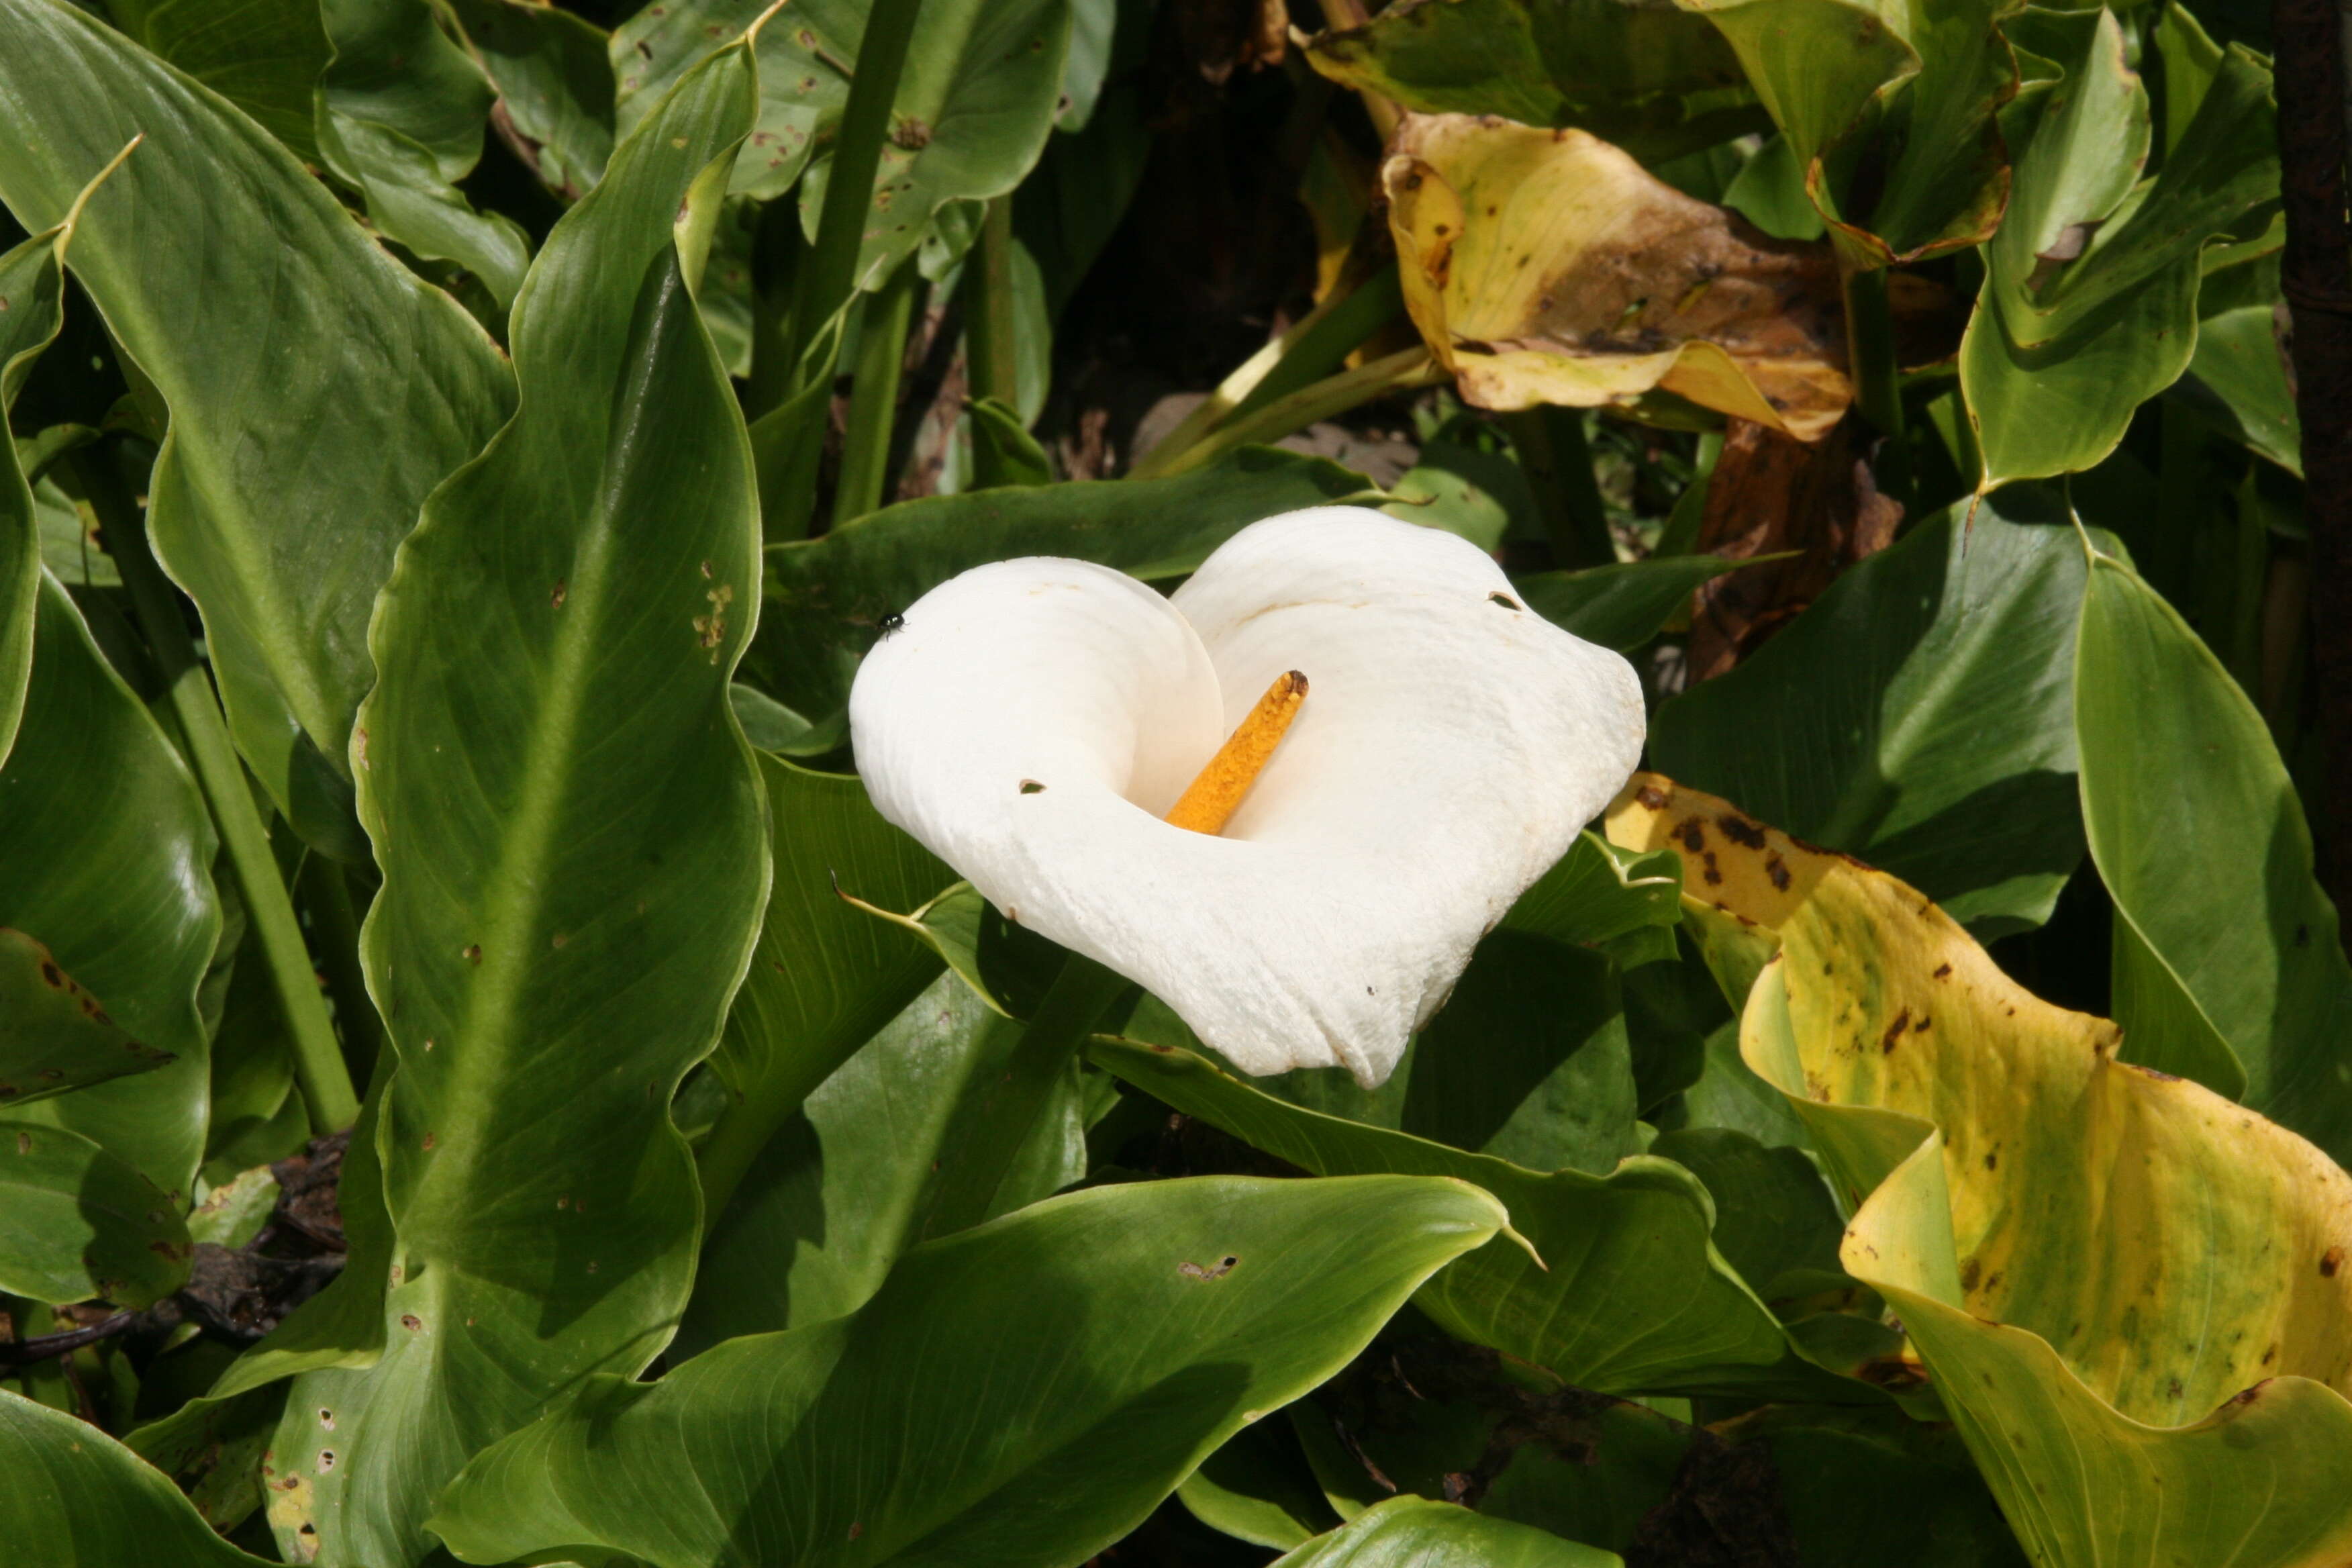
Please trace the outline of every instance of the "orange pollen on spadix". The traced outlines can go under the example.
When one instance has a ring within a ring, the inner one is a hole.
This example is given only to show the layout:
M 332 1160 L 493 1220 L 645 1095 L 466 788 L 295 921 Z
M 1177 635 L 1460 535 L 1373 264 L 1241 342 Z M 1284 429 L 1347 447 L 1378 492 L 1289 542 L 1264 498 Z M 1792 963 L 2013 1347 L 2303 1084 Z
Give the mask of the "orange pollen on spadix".
M 1277 678 L 1164 817 L 1172 826 L 1213 836 L 1220 833 L 1247 794 L 1297 714 L 1308 689 L 1307 677 L 1295 669 Z

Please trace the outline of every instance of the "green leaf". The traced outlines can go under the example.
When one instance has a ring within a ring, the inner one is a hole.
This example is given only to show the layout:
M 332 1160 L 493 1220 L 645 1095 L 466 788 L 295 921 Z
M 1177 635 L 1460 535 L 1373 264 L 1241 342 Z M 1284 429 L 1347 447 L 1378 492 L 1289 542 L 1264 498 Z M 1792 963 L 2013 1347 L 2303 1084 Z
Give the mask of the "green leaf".
M 1615 966 L 1606 955 L 1518 930 L 1502 929 L 1480 942 L 1445 1006 L 1424 1026 L 1414 1045 L 1402 1121 L 1405 1131 L 1460 1149 L 1480 1151 L 1532 1170 L 1607 1173 L 1637 1147 L 1633 1135 L 1636 1094 Z
M 695 1298 L 673 1355 L 692 1354 L 735 1335 L 804 1326 L 853 1312 L 874 1294 L 898 1257 L 927 1236 L 934 1205 L 955 1173 L 941 1177 L 940 1164 L 951 1152 L 971 1153 L 970 1137 L 987 1132 L 985 1091 L 996 1079 L 1023 1027 L 991 1010 L 959 979 L 942 974 L 861 1046 L 762 1146 L 733 1204 L 714 1230 L 698 1270 Z M 1087 1163 L 1076 1068 L 1041 1118 L 990 1212 L 1003 1213 L 1038 1200 L 1084 1176 Z M 883 939 L 911 951 L 914 945 L 882 931 Z
M 2003 27 L 2024 0 L 1918 0 L 1895 5 L 1817 0 L 1696 0 L 1732 37 L 1804 172 L 1805 191 L 1850 267 L 1881 268 L 1931 257 L 1986 240 L 2001 222 L 2012 184 L 2010 155 L 1998 114 L 2021 88 L 2020 64 Z M 1838 38 L 1849 30 L 1860 47 Z
M 227 105 L 77 9 L 36 0 L 0 0 L 0 118 L 42 127 L 41 137 L 0 140 L 0 198 L 34 231 L 58 221 L 89 178 L 140 136 L 138 149 L 90 199 L 78 229 L 70 264 L 123 349 L 172 409 L 173 427 L 151 481 L 152 539 L 168 572 L 197 600 L 234 737 L 271 796 L 305 837 L 351 858 L 366 853 L 351 822 L 346 747 L 352 714 L 375 677 L 364 637 L 376 595 L 428 489 L 480 447 L 511 407 L 511 379 L 494 344 L 450 298 L 416 279 L 372 240 L 284 147 Z M 255 443 L 256 429 L 302 431 L 303 439 Z
M 386 1567 L 423 1557 L 422 1501 L 470 1455 L 593 1371 L 638 1372 L 659 1349 L 686 1305 L 700 1215 L 689 1152 L 667 1115 L 677 1082 L 713 1047 L 751 952 L 768 874 L 759 774 L 729 708 L 729 677 L 749 633 L 759 544 L 750 453 L 729 384 L 692 307 L 672 237 L 681 202 L 748 132 L 756 100 L 749 50 L 737 48 L 689 74 L 550 236 L 513 311 L 513 348 L 523 410 L 490 450 L 437 490 L 402 552 L 371 630 L 381 678 L 357 724 L 362 812 L 384 873 L 362 950 L 397 1058 L 375 1135 L 394 1241 L 389 1273 L 351 1287 L 354 1300 L 380 1289 L 385 1350 L 372 1368 L 309 1373 L 297 1382 L 275 1449 L 279 1483 L 310 1488 L 308 1517 L 272 1519 L 288 1551 L 316 1545 L 320 1562 Z M 340 1433 L 321 1431 L 318 1409 L 336 1410 Z
M 856 665 L 879 633 L 880 621 L 956 574 L 988 562 L 1033 553 L 1091 560 L 1147 579 L 1181 576 L 1240 528 L 1276 513 L 1362 495 L 1363 479 L 1329 462 L 1252 447 L 1213 466 L 1172 479 L 1068 483 L 921 500 L 890 506 L 813 540 L 774 547 L 768 552 L 768 614 L 751 664 L 775 698 L 799 712 L 819 718 L 842 712 Z
M 16 739 L 30 674 L 42 566 L 42 539 L 34 499 L 15 442 L 5 437 L 6 415 L 42 351 L 56 338 L 62 320 L 63 279 L 60 246 L 70 231 L 62 226 L 29 238 L 0 256 L 0 299 L 8 308 L 0 317 L 0 764 L 5 764 Z
M 2352 1159 L 2352 1068 L 2346 1066 L 2345 1039 L 2352 1028 L 2352 972 L 2337 935 L 2339 915 L 2315 879 L 2313 840 L 2294 786 L 2254 705 L 2168 603 L 2120 562 L 2103 553 L 2092 563 L 2074 674 L 2076 718 L 2083 757 L 2082 807 L 2094 858 L 2116 906 L 2116 1004 L 2129 1059 L 2205 1081 L 2318 1143 L 2340 1161 Z
M 1768 1301 L 1851 1287 L 1837 1257 L 1843 1224 L 1820 1171 L 1796 1148 L 1766 1146 L 1742 1131 L 1722 1128 L 1696 1128 L 1661 1133 L 1648 1152 L 1685 1166 L 1706 1184 L 1716 1205 L 1715 1245 L 1735 1269 Z
M 2301 429 L 2272 305 L 2263 303 L 2239 306 L 2202 317 L 2198 323 L 2196 347 L 2186 373 L 2169 390 L 2168 395 L 2190 407 L 2219 430 L 2299 478 L 2302 474 Z
M 856 1315 L 790 1332 L 730 1341 L 651 1384 L 600 1377 L 565 1408 L 485 1454 L 444 1494 L 432 1527 L 461 1558 L 484 1563 L 591 1542 L 669 1568 L 825 1557 L 866 1563 L 1076 1564 L 1127 1532 L 1233 1431 L 1296 1397 L 1345 1363 L 1429 1273 L 1493 1237 L 1504 1218 L 1493 1198 L 1461 1183 L 1391 1177 L 1303 1183 L 1220 1177 L 1098 1188 L 1052 1200 L 910 1252 Z M 667 1500 L 657 1510 L 638 1504 L 635 1490 Z
M 1697 686 L 1662 707 L 1652 728 L 1652 753 L 1660 770 L 1801 837 L 1868 858 L 1919 887 L 1958 919 L 1988 934 L 2041 924 L 2081 857 L 2071 670 L 2085 567 L 2083 549 L 2056 504 L 2026 494 L 1954 505 L 1839 577 L 1813 605 L 1736 670 Z M 1703 832 L 1702 850 L 1741 830 L 1732 822 Z
M 101 1297 L 122 1308 L 144 1308 L 173 1292 L 186 1280 L 193 1246 L 178 1206 L 136 1170 L 78 1133 L 20 1124 L 0 1126 L 0 1289 L 38 1301 L 66 1304 Z
M 1280 1421 L 1264 1421 L 1241 1428 L 1178 1487 L 1177 1497 L 1196 1519 L 1223 1533 L 1258 1545 L 1283 1551 L 1304 1544 L 1337 1521 L 1296 1442 Z
M 902 70 L 856 272 L 858 288 L 876 288 L 929 236 L 942 209 L 1009 193 L 1035 163 L 1054 125 L 1070 30 L 1070 0 L 929 0 Z M 731 190 L 764 199 L 781 196 L 799 182 L 803 223 L 813 239 L 831 155 L 864 34 L 869 0 L 799 0 L 761 29 L 757 41 L 762 92 L 760 123 L 735 170 Z M 676 0 L 657 10 L 647 6 L 614 33 L 611 51 L 619 85 L 618 122 L 625 132 L 669 83 L 722 40 L 734 38 L 768 9 L 767 0 Z M 960 255 L 971 235 L 950 249 Z
M 1604 946 L 1648 931 L 1665 931 L 1672 954 L 1671 932 L 1680 921 L 1681 864 L 1669 851 L 1645 855 L 1622 851 L 1590 831 L 1580 834 L 1567 854 L 1519 897 L 1504 917 L 1501 927 L 1546 936 L 1559 942 Z
M 331 50 L 314 0 L 247 0 L 229 5 L 212 0 L 165 0 L 147 10 L 138 35 L 152 53 L 236 106 L 299 158 L 315 161 L 320 152 L 314 138 L 313 93 Z
M 116 1025 L 99 1001 L 63 971 L 45 946 L 22 932 L 0 927 L 0 1103 L 14 1108 L 100 1082 L 161 1068 L 173 1059 L 171 1052 L 142 1045 Z
M 471 172 L 480 154 L 484 121 L 495 93 L 481 69 L 437 25 L 427 0 L 321 0 L 320 8 L 335 53 L 319 80 L 318 149 L 336 175 L 362 193 L 374 227 L 422 258 L 453 261 L 480 279 L 502 310 L 510 306 L 530 257 L 527 235 L 502 214 L 476 212 L 454 183 Z
M 2020 65 L 2002 26 L 2023 0 L 1675 0 L 1686 10 L 1705 14 L 1721 29 L 1780 131 L 1786 154 L 1849 268 L 1880 268 L 1979 243 L 1996 230 L 2010 195 L 2011 170 L 1998 112 L 2019 90 Z
M 1307 58 L 1318 71 L 1341 85 L 1391 98 L 1416 111 L 1493 114 L 1535 126 L 1579 126 L 1649 161 L 1706 146 L 1759 125 L 1761 119 L 1733 51 L 1705 18 L 1663 7 L 1630 6 L 1592 0 L 1541 5 L 1533 0 L 1410 0 L 1381 11 L 1362 26 L 1317 35 Z
M 1322 1176 L 1381 1172 L 1455 1176 L 1496 1194 L 1548 1268 L 1515 1247 L 1489 1247 L 1460 1261 L 1422 1289 L 1415 1303 L 1449 1332 L 1538 1366 L 1577 1386 L 1610 1393 L 1822 1388 L 1821 1373 L 1797 1363 L 1777 1322 L 1708 1244 L 1713 1212 L 1704 1188 L 1689 1173 L 1665 1160 L 1632 1156 L 1605 1177 L 1569 1170 L 1542 1175 L 1510 1163 L 1286 1104 L 1177 1047 L 1097 1037 L 1088 1047 L 1089 1059 L 1181 1111 L 1202 1118 L 1270 1153 Z
M 994 399 L 983 397 L 974 402 L 970 408 L 973 481 L 970 489 L 984 489 L 1010 485 L 1040 487 L 1053 482 L 1051 465 L 1044 451 L 1015 412 Z
M 17 745 L 0 774 L 0 923 L 40 942 L 62 971 L 103 1003 L 113 1024 L 149 1050 L 174 1057 L 167 1065 L 0 1116 L 0 1142 L 12 1127 L 37 1124 L 77 1131 L 155 1182 L 176 1208 L 184 1206 L 203 1151 L 206 1121 L 208 1050 L 195 996 L 214 953 L 221 917 L 209 873 L 217 840 L 188 768 L 142 704 L 104 659 L 65 590 L 44 574 L 38 602 L 31 674 Z
M 1985 250 L 1986 279 L 1960 348 L 1961 385 L 1982 454 L 1981 490 L 2010 481 L 2089 468 L 2116 447 L 2137 405 L 2171 384 L 2189 366 L 2196 344 L 2200 259 L 2210 240 L 2237 231 L 2277 199 L 2278 176 L 2269 72 L 2244 48 L 2232 48 L 2189 127 L 2152 183 L 2134 185 L 2150 141 L 2147 91 L 2125 61 L 2123 32 L 2111 13 L 2032 13 L 2036 29 L 2020 42 L 2050 54 L 2066 72 L 2065 90 L 2050 89 L 2017 115 L 2012 141 L 2032 122 L 2031 139 L 2018 156 L 2011 214 Z
M 750 970 L 735 1000 L 711 1066 L 730 1089 L 730 1103 L 698 1161 L 713 1226 L 751 1164 L 805 1100 L 939 975 L 940 958 L 845 900 L 845 890 L 887 906 L 917 903 L 953 874 L 907 835 L 880 819 L 856 778 L 810 772 L 768 756 L 760 759 L 771 822 L 774 862 L 767 908 Z
M 492 122 L 514 154 L 558 196 L 576 200 L 600 179 L 613 151 L 614 82 L 604 31 L 573 13 L 530 0 L 450 0 L 464 44 L 494 85 L 499 97 L 491 109 Z
M 1454 1504 L 1403 1495 L 1370 1509 L 1339 1530 L 1313 1541 L 1281 1558 L 1276 1568 L 1611 1568 L 1622 1563 L 1616 1554 L 1571 1542 L 1531 1527 L 1484 1516 Z
M 168 1563 L 192 1568 L 243 1568 L 264 1562 L 226 1544 L 163 1475 L 87 1423 L 0 1389 L 0 1471 L 11 1479 L 0 1490 L 0 1536 L 24 1562 L 77 1568 Z
M 1692 591 L 1720 575 L 1781 556 L 1733 560 L 1708 555 L 1685 555 L 1613 564 L 1579 571 L 1539 574 L 1513 580 L 1529 608 L 1579 637 L 1627 653 L 1650 642 L 1686 605 Z

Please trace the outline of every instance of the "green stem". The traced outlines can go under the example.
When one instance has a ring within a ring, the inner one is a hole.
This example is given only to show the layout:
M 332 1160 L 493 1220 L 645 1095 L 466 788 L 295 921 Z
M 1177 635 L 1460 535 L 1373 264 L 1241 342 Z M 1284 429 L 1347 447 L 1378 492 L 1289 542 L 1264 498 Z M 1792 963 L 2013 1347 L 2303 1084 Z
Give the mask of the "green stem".
M 342 1037 L 345 1059 L 354 1083 L 369 1079 L 383 1040 L 382 1025 L 366 986 L 359 954 L 359 924 L 344 868 L 328 857 L 312 852 L 308 858 L 298 879 L 298 887 L 317 938 L 320 971 L 324 974 Z
M 1583 423 L 1583 411 L 1573 407 L 1545 405 L 1503 416 L 1553 547 L 1556 566 L 1591 567 L 1612 564 L 1617 557 Z
M 1017 1159 L 1035 1133 L 1052 1093 L 1071 1070 L 1098 1020 L 1130 985 L 1125 978 L 1091 960 L 1073 952 L 1029 1021 L 978 1114 L 969 1119 L 970 1131 L 941 1156 L 940 1186 L 922 1234 L 928 1237 L 949 1234 L 978 1224 L 988 1215 Z
M 1008 195 L 992 201 L 967 270 L 963 292 L 969 395 L 973 399 L 992 398 L 1017 413 L 1020 407 L 1017 341 L 1018 331 L 1013 279 L 1013 198 Z
M 1401 284 L 1392 260 L 1354 289 L 1329 298 L 1233 373 L 1155 447 L 1131 466 L 1129 478 L 1150 478 L 1160 476 L 1222 424 L 1255 412 L 1338 371 L 1349 355 L 1392 321 L 1402 306 Z
M 358 1113 L 358 1101 L 299 924 L 216 698 L 184 620 L 179 596 L 157 565 L 148 542 L 143 510 L 109 459 L 88 449 L 76 457 L 75 468 L 105 530 L 107 544 L 131 598 L 135 615 L 166 687 L 169 701 L 187 742 L 188 756 L 217 828 L 294 1044 L 296 1074 L 315 1134 L 349 1127 Z
M 793 349 L 785 363 L 796 370 L 803 351 L 821 327 L 850 295 L 857 282 L 856 267 L 872 204 L 883 142 L 888 133 L 895 96 L 923 0 L 874 0 L 868 15 L 830 166 L 814 243 L 796 267 L 791 327 Z
M 1905 437 L 1899 378 L 1888 293 L 1888 272 L 1882 268 L 1843 269 L 1843 300 L 1850 363 L 1856 407 L 1884 438 L 1874 465 L 1880 489 L 1910 510 L 1915 502 L 1910 458 Z
M 878 509 L 885 487 L 908 333 L 916 299 L 924 285 L 914 258 L 909 255 L 882 289 L 865 301 L 834 512 L 836 526 Z
M 1145 477 L 1169 477 L 1203 467 L 1219 456 L 1243 445 L 1276 441 L 1313 424 L 1396 392 L 1440 384 L 1449 378 L 1423 347 L 1415 346 L 1313 384 L 1269 404 L 1254 414 L 1223 426 Z

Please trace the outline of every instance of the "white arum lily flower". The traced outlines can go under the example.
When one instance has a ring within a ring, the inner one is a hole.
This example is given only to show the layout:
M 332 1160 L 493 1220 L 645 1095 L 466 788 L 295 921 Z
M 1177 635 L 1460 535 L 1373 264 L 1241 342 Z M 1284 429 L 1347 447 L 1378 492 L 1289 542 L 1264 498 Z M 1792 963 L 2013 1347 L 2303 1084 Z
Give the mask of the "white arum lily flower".
M 1525 610 L 1488 556 L 1460 538 L 1350 507 L 1279 515 L 1239 531 L 1169 600 L 1123 574 L 1078 561 L 1034 557 L 979 566 L 924 595 L 864 659 L 849 711 L 857 763 L 877 810 L 947 861 L 1009 917 L 1140 984 L 1167 1003 L 1203 1041 L 1248 1073 L 1344 1065 L 1365 1088 L 1379 1086 L 1462 973 L 1475 943 L 1611 799 L 1636 764 L 1645 728 L 1641 689 L 1628 663 Z M 1161 820 L 1244 721 L 1219 768 L 1232 773 L 1235 751 L 1272 752 L 1227 821 L 1201 832 Z M 1296 715 L 1286 735 L 1258 706 Z

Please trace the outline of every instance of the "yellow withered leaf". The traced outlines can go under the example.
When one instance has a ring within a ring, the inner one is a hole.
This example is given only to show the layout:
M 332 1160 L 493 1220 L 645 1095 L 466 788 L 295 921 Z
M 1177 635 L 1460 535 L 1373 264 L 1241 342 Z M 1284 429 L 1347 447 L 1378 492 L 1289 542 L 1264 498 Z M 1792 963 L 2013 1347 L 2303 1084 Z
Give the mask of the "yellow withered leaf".
M 1686 196 L 1649 174 L 1627 153 L 1582 131 L 1538 129 L 1484 115 L 1408 115 L 1381 169 L 1409 309 L 1433 353 L 1456 378 L 1466 401 L 1490 409 L 1628 403 L 1655 389 L 1811 441 L 1828 432 L 1851 404 L 1839 280 L 1828 246 L 1771 240 L 1728 210 Z
M 2116 1025 L 2046 1004 L 2019 985 L 1944 911 L 1896 879 L 1757 823 L 1723 800 L 1643 773 L 1633 779 L 1607 818 L 1611 839 L 1628 848 L 1673 848 L 1685 860 L 1685 910 L 1720 974 L 1754 977 L 1741 1024 L 1742 1058 L 1788 1097 L 1855 1211 L 1842 1254 L 1847 1269 L 1887 1298 L 2033 1560 L 2040 1563 L 2337 1564 L 2352 1544 L 2352 1178 L 2308 1142 L 2197 1084 L 2120 1061 Z

